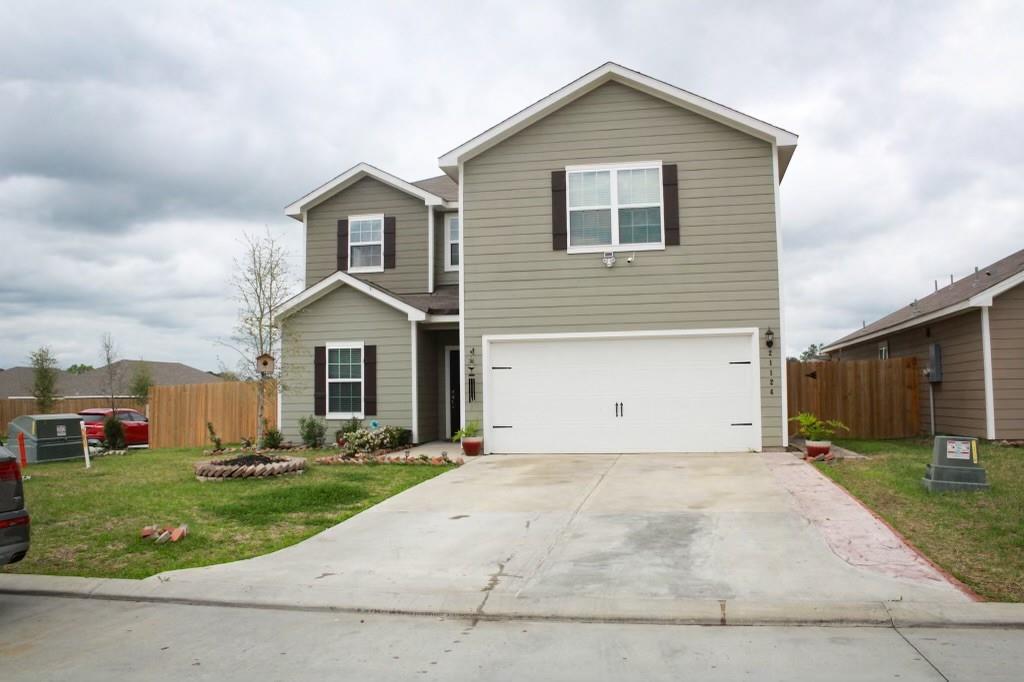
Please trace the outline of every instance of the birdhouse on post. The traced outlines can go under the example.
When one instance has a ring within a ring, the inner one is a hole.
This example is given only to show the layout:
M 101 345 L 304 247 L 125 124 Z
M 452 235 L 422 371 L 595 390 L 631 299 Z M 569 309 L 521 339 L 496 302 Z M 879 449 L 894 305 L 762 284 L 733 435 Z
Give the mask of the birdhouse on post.
M 260 374 L 265 376 L 273 373 L 275 365 L 275 361 L 273 355 L 265 353 L 257 357 L 256 361 L 258 370 Z

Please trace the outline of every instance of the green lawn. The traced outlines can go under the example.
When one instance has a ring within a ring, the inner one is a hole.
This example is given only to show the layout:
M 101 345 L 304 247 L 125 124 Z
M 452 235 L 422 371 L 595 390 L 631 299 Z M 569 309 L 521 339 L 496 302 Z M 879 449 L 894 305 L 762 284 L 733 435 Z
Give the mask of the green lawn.
M 32 524 L 32 545 L 24 561 L 2 569 L 9 572 L 128 578 L 143 578 L 163 571 L 226 562 L 260 555 L 291 545 L 341 521 L 401 491 L 444 472 L 452 467 L 408 465 L 309 465 L 304 473 L 280 478 L 199 482 L 193 476 L 192 463 L 204 458 L 200 449 L 137 450 L 125 455 L 96 458 L 88 472 L 81 461 L 32 465 L 27 472 L 32 478 L 24 483 Z M 139 538 L 141 527 L 152 523 L 162 525 L 188 523 L 189 536 L 179 542 L 157 545 Z
M 964 493 L 928 493 L 920 482 L 931 456 L 931 440 L 866 441 L 862 440 L 836 441 L 844 447 L 869 456 L 866 460 L 843 460 L 832 466 L 818 464 L 821 470 L 874 510 L 928 556 L 982 596 L 997 601 L 1024 602 L 1024 449 L 981 443 L 979 450 L 979 463 L 986 468 L 991 488 L 988 492 Z

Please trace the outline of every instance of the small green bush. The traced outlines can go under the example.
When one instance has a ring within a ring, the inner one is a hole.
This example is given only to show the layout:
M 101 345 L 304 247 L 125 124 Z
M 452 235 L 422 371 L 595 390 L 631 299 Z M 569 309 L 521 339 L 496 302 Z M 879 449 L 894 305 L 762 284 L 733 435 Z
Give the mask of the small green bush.
M 458 442 L 465 438 L 469 438 L 478 437 L 480 430 L 480 426 L 478 421 L 471 421 L 452 436 L 452 442 Z
M 277 449 L 281 447 L 283 443 L 283 434 L 277 429 L 267 429 L 264 433 L 261 445 L 262 449 Z
M 382 450 L 395 450 L 411 443 L 411 431 L 402 427 L 390 426 L 383 427 L 371 430 L 361 428 L 346 435 L 345 453 L 354 454 L 361 452 L 374 452 Z
M 212 422 L 208 422 L 207 427 L 211 442 L 213 446 L 213 451 L 219 451 L 223 449 L 221 438 L 217 434 L 213 425 Z
M 326 423 L 320 418 L 314 416 L 300 417 L 298 424 L 300 436 L 303 442 L 307 447 L 314 448 L 321 448 L 324 446 L 326 433 Z
M 121 450 L 126 447 L 126 443 L 123 424 L 113 413 L 104 418 L 103 427 L 105 443 L 107 449 L 114 450 Z

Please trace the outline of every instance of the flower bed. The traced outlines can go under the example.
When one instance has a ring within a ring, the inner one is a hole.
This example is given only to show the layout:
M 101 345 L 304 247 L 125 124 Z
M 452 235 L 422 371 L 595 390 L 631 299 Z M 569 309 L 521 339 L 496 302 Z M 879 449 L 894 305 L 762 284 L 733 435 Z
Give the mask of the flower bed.
M 464 463 L 462 458 L 451 459 L 446 455 L 431 457 L 423 454 L 417 455 L 412 455 L 407 451 L 399 451 L 381 451 L 369 453 L 342 454 L 319 457 L 314 460 L 317 464 L 327 465 L 344 464 L 354 465 L 369 464 L 396 464 L 437 466 L 460 465 Z

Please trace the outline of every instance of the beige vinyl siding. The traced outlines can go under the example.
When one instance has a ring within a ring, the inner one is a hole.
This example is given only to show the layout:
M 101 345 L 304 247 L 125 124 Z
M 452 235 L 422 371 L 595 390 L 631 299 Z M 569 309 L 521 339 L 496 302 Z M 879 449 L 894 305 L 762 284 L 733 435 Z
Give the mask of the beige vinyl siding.
M 411 428 L 411 324 L 406 315 L 353 289 L 343 286 L 285 319 L 283 326 L 282 363 L 283 374 L 282 431 L 287 439 L 298 440 L 297 422 L 299 418 L 314 414 L 314 347 L 334 342 L 360 341 L 377 347 L 377 415 L 366 417 L 387 424 Z M 328 420 L 328 435 L 330 439 L 343 422 L 338 420 Z
M 1018 286 L 996 297 L 990 311 L 990 325 L 992 352 L 996 437 L 1004 439 L 1024 439 L 1024 286 Z
M 929 362 L 929 350 L 932 343 L 939 343 L 942 349 L 943 381 L 932 385 L 935 403 L 935 427 L 936 433 L 985 437 L 986 431 L 983 362 L 980 311 L 974 310 L 963 314 L 842 349 L 838 359 L 847 360 L 878 358 L 878 343 L 888 340 L 890 357 L 916 357 L 922 372 L 919 386 L 920 406 L 920 422 L 925 433 L 930 431 L 929 383 L 923 372 Z
M 483 334 L 751 327 L 774 329 L 777 349 L 786 345 L 780 329 L 778 266 L 772 151 L 770 144 L 613 81 L 594 90 L 466 163 L 463 172 L 466 351 L 475 347 L 479 359 Z M 551 249 L 551 172 L 572 164 L 657 160 L 678 166 L 681 245 L 637 253 L 633 265 L 625 263 L 630 249 L 620 247 L 618 264 L 610 270 L 601 265 L 601 254 L 569 254 Z M 763 446 L 776 447 L 782 445 L 782 357 L 771 356 L 761 342 Z M 483 419 L 480 399 L 467 405 L 468 420 Z M 482 373 L 478 372 L 477 396 L 483 396 Z
M 397 293 L 416 293 L 427 291 L 428 234 L 427 209 L 422 200 L 395 189 L 373 178 L 365 177 L 307 212 L 306 260 L 306 286 L 308 287 L 337 271 L 337 221 L 353 215 L 381 213 L 396 218 L 396 268 L 379 273 L 359 273 L 359 277 Z
M 446 251 L 448 247 L 446 227 L 446 216 L 452 214 L 439 211 L 435 212 L 435 285 L 458 285 L 458 271 L 445 272 L 445 266 Z

